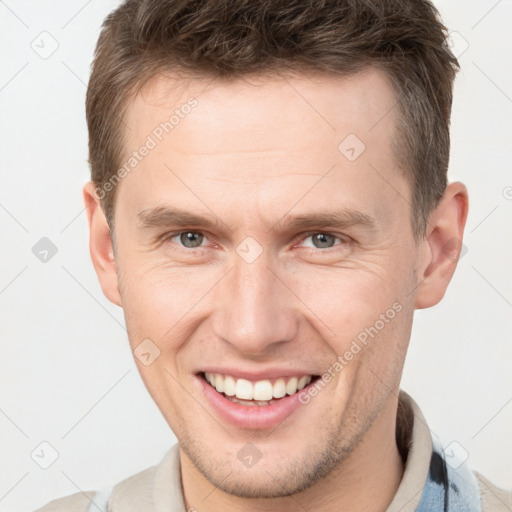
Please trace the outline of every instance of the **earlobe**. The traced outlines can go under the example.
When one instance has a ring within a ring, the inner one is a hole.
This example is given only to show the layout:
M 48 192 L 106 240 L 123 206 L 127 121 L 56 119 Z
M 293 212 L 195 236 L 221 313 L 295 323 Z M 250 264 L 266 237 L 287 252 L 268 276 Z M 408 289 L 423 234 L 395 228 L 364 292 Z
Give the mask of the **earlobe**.
M 419 309 L 431 307 L 438 303 L 443 297 L 455 270 L 463 248 L 462 239 L 468 211 L 468 196 L 466 187 L 461 183 L 457 182 L 448 185 L 442 198 L 436 209 L 431 213 L 427 227 L 427 235 L 423 243 L 426 244 L 424 254 L 421 271 L 418 276 L 419 284 L 417 288 L 415 307 Z
M 102 289 L 106 297 L 115 304 L 121 306 L 121 300 L 118 283 L 118 279 L 113 247 L 111 238 L 110 229 L 107 222 L 98 197 L 95 191 L 97 186 L 92 182 L 88 182 L 83 189 L 83 194 L 88 220 L 90 234 L 89 247 L 92 261 Z

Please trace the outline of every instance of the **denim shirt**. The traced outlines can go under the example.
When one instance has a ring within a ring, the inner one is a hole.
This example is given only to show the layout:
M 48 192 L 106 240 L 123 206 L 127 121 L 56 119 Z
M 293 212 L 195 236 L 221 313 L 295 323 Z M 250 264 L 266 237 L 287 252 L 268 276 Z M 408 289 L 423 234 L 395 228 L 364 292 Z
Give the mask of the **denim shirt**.
M 438 440 L 433 439 L 433 448 L 428 475 L 417 512 L 481 512 L 480 492 L 476 478 L 466 463 L 453 463 L 447 464 L 446 454 Z

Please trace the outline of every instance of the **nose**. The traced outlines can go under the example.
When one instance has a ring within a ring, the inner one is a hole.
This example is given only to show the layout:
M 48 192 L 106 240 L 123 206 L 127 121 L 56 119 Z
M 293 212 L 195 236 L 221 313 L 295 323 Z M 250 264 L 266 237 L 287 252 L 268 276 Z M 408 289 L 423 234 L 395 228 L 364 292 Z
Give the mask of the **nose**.
M 216 304 L 213 326 L 216 336 L 235 347 L 245 355 L 254 357 L 258 356 L 263 357 L 272 353 L 278 345 L 282 345 L 296 338 L 298 318 L 297 302 L 293 293 L 286 285 L 286 275 L 279 275 L 279 267 L 273 263 L 265 250 L 254 262 L 248 263 L 237 254 L 233 255 L 233 268 L 222 282 L 221 286 L 217 288 L 215 300 Z

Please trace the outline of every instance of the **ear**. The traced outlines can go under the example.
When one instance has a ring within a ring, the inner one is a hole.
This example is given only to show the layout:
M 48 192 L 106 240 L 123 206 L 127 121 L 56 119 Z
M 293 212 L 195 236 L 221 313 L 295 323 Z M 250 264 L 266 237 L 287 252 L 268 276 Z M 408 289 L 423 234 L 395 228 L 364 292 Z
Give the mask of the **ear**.
M 88 182 L 83 189 L 83 195 L 87 214 L 90 233 L 89 247 L 93 265 L 97 274 L 101 287 L 106 297 L 116 305 L 121 306 L 121 298 L 118 283 L 114 253 L 111 237 L 110 230 L 101 206 L 100 200 L 96 191 L 96 185 L 92 182 Z
M 420 272 L 418 276 L 419 284 L 417 288 L 415 307 L 417 309 L 427 308 L 435 305 L 442 299 L 453 275 L 463 248 L 462 239 L 468 211 L 468 195 L 466 187 L 461 183 L 457 182 L 448 185 L 439 204 L 434 211 L 430 214 L 427 226 L 427 233 L 423 243 Z

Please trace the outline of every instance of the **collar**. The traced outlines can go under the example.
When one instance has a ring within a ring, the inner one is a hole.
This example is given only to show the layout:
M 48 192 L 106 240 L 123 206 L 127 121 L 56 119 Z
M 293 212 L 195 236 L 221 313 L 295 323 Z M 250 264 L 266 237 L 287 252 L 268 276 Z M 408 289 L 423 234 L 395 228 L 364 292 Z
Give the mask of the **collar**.
M 394 498 L 386 512 L 481 512 L 480 495 L 478 484 L 475 476 L 465 461 L 456 458 L 453 453 L 447 455 L 438 437 L 431 432 L 416 402 L 405 391 L 400 391 L 397 419 L 397 444 L 405 462 L 405 469 L 403 477 Z

